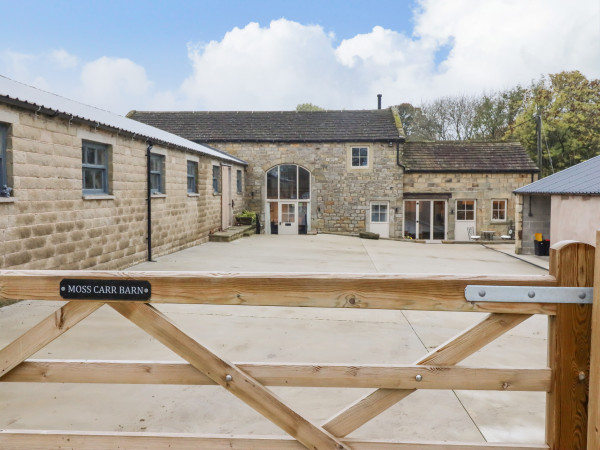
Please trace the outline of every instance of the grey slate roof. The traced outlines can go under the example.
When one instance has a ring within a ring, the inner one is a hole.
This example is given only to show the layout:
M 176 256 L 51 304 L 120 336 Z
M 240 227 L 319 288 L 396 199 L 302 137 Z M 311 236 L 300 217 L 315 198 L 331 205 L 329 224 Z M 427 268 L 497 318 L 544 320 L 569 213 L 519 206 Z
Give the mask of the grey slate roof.
M 403 162 L 406 167 L 406 172 L 454 172 L 475 173 L 522 172 L 529 173 L 538 172 L 538 169 L 519 142 L 481 142 L 459 141 L 436 141 L 434 142 L 407 142 L 404 146 L 404 153 Z
M 219 142 L 353 142 L 396 141 L 403 140 L 398 131 L 393 114 L 388 108 L 380 110 L 355 110 L 303 112 L 289 111 L 267 112 L 263 111 L 215 112 L 211 111 L 203 112 L 168 112 L 132 111 L 127 116 L 131 118 L 181 136 L 193 141 L 205 143 Z
M 101 126 L 129 133 L 139 138 L 149 140 L 155 143 L 163 143 L 172 145 L 179 148 L 216 157 L 222 160 L 246 164 L 241 160 L 218 150 L 204 146 L 168 132 L 110 112 L 74 101 L 21 83 L 2 76 L 0 76 L 0 102 L 16 105 L 23 107 L 28 107 L 33 111 L 38 111 L 42 114 L 48 114 L 53 116 L 60 115 L 66 119 L 84 121 L 97 126 Z
M 553 194 L 576 195 L 600 195 L 600 155 L 554 174 L 518 189 L 513 192 L 520 194 Z

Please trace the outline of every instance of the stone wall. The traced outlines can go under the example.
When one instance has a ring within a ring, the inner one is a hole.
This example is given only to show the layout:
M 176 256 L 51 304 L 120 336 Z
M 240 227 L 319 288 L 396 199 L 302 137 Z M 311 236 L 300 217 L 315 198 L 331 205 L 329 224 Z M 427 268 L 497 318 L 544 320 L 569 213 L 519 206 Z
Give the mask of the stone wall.
M 0 104 L 0 121 L 9 125 L 7 151 L 9 184 L 14 189 L 11 198 L 0 199 L 0 268 L 21 269 L 120 269 L 145 260 L 147 255 L 146 144 L 141 140 L 54 117 L 50 117 Z M 208 241 L 208 233 L 221 227 L 221 197 L 212 193 L 212 165 L 222 162 L 205 155 L 154 145 L 153 152 L 165 155 L 165 194 L 152 197 L 152 228 L 153 258 Z M 82 139 L 109 145 L 109 195 L 82 195 Z M 198 161 L 198 194 L 187 194 L 187 160 Z M 235 178 L 232 193 L 238 211 L 244 208 L 243 196 L 235 194 Z M 244 167 L 234 166 L 234 171 Z
M 456 200 L 471 199 L 476 199 L 476 232 L 483 230 L 495 231 L 496 238 L 507 233 L 509 228 L 515 224 L 515 199 L 514 190 L 531 182 L 531 175 L 524 173 L 414 173 L 407 172 L 404 177 L 404 194 L 428 194 L 439 193 L 452 194 L 447 206 L 448 210 L 447 238 L 452 241 L 455 235 L 456 205 Z M 492 199 L 507 199 L 507 221 L 492 221 Z
M 517 254 L 531 255 L 535 253 L 535 246 L 534 242 L 535 237 L 535 233 L 542 233 L 544 239 L 549 239 L 551 231 L 551 197 L 548 195 L 517 195 L 517 239 L 515 245 Z
M 273 167 L 282 164 L 298 164 L 311 172 L 311 231 L 349 234 L 355 234 L 368 229 L 370 218 L 370 201 L 389 201 L 390 215 L 390 237 L 400 236 L 402 219 L 401 210 L 403 171 L 396 163 L 396 147 L 384 143 L 244 143 L 219 142 L 210 144 L 249 163 L 245 192 L 249 209 L 260 213 L 261 222 L 265 225 L 266 179 L 266 172 Z M 367 147 L 369 151 L 369 167 L 359 169 L 351 167 L 349 156 L 352 147 Z M 397 207 L 398 213 L 394 214 Z

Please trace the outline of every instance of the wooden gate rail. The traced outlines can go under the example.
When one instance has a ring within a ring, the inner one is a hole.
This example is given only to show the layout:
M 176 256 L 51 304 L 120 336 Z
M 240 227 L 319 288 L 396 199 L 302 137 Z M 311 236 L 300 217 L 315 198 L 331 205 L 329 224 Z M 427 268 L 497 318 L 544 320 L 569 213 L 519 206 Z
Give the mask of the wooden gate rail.
M 465 300 L 464 290 L 467 285 L 558 286 L 594 286 L 594 247 L 579 243 L 560 243 L 551 249 L 550 276 L 505 276 L 298 274 L 238 274 L 179 272 L 15 271 L 0 271 L 0 299 L 19 300 L 63 300 L 58 288 L 62 280 L 142 280 L 151 283 L 151 298 L 146 301 L 71 300 L 0 351 L 0 382 L 116 383 L 147 384 L 215 384 L 227 389 L 281 428 L 291 437 L 227 436 L 180 434 L 0 430 L 0 447 L 21 449 L 52 448 L 168 448 L 355 449 L 415 449 L 419 450 L 460 449 L 586 449 L 592 305 L 567 304 L 472 302 Z M 295 306 L 478 312 L 490 313 L 482 322 L 459 334 L 411 365 L 368 365 L 232 363 L 220 357 L 184 333 L 151 303 L 184 303 L 228 305 Z M 546 445 L 474 443 L 370 441 L 351 439 L 344 437 L 417 389 L 458 389 L 547 391 Z M 187 361 L 186 362 L 34 360 L 27 359 L 106 303 Z M 549 315 L 549 369 L 478 368 L 455 366 L 461 361 L 525 320 L 533 314 Z M 352 387 L 376 389 L 341 411 L 321 426 L 314 424 L 287 406 L 267 386 Z M 590 409 L 596 408 L 596 399 L 591 399 Z
M 488 312 L 554 315 L 556 311 L 556 304 L 528 303 L 524 304 L 504 303 L 469 302 L 465 300 L 464 289 L 468 285 L 558 286 L 555 276 L 509 276 L 417 275 L 377 274 L 235 273 L 177 272 L 159 272 L 61 271 L 0 271 L 0 299 L 15 300 L 39 300 L 64 301 L 57 287 L 63 279 L 108 280 L 118 279 L 129 280 L 148 280 L 152 286 L 152 296 L 148 303 L 153 303 L 311 307 L 443 311 Z

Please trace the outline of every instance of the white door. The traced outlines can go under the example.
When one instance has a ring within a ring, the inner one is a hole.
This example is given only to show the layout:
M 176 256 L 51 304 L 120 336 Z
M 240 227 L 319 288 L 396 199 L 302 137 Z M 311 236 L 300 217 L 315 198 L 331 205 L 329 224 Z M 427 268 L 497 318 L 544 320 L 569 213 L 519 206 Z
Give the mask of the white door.
M 469 230 L 471 230 L 472 234 L 476 234 L 476 199 L 467 199 L 465 200 L 456 200 L 455 240 L 460 241 L 469 241 Z
M 224 230 L 228 228 L 232 225 L 233 210 L 231 200 L 231 167 L 227 166 L 222 166 L 221 176 L 222 190 L 222 198 L 221 196 L 222 204 L 222 229 Z
M 278 234 L 282 235 L 286 234 L 290 234 L 294 235 L 298 234 L 298 223 L 297 204 L 295 203 L 279 202 L 279 219 Z
M 374 233 L 378 233 L 381 237 L 385 238 L 389 238 L 389 202 L 372 202 L 370 206 L 370 210 L 371 218 L 369 225 L 369 231 Z

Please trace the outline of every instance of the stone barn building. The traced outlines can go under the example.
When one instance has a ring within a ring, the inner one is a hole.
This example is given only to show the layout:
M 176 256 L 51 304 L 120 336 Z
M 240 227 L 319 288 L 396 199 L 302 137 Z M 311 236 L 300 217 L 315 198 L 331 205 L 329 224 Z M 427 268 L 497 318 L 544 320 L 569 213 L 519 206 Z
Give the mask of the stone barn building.
M 352 111 L 276 112 L 151 112 L 131 111 L 129 117 L 203 144 L 213 145 L 249 162 L 245 194 L 248 207 L 260 213 L 267 233 L 278 234 L 317 232 L 356 234 L 362 231 L 373 231 L 384 237 L 426 240 L 469 240 L 469 234 L 485 232 L 488 237 L 505 235 L 514 222 L 514 190 L 532 181 L 538 170 L 519 143 L 435 142 L 405 142 L 400 121 L 393 109 Z
M 158 256 L 206 242 L 211 231 L 229 226 L 234 213 L 245 207 L 242 191 L 247 164 L 240 159 L 141 123 L 0 77 L 0 269 L 120 269 L 145 260 L 150 254 Z

